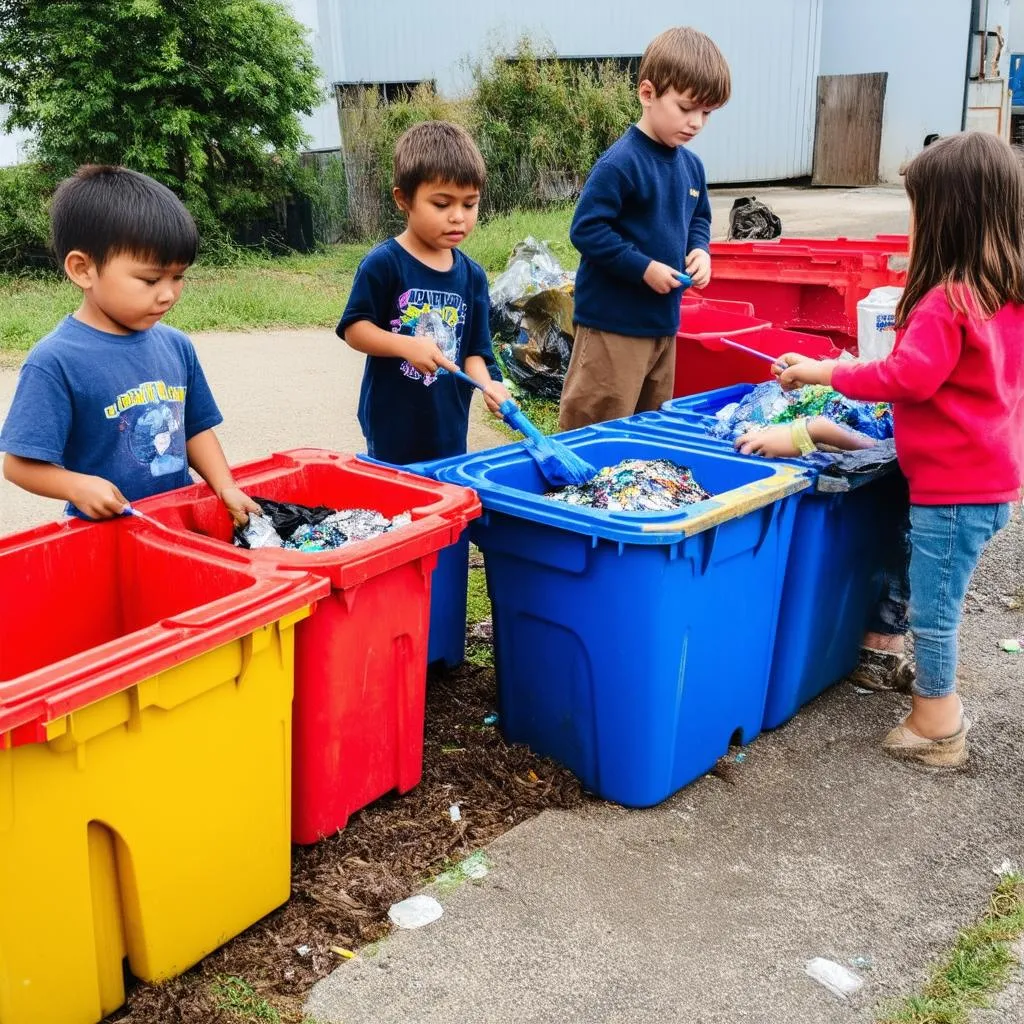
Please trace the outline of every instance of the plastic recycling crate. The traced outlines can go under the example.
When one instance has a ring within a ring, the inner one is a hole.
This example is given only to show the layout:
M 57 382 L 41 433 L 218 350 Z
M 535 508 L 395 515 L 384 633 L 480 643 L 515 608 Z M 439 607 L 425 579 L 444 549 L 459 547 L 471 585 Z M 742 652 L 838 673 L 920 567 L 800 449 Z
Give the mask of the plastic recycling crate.
M 63 522 L 0 539 L 0 1020 L 5 1024 L 93 1024 L 124 1003 L 124 968 L 149 983 L 174 977 L 288 899 L 290 887 L 290 750 L 295 626 L 328 591 L 326 582 L 308 574 L 268 573 L 228 550 L 213 556 L 130 519 L 100 524 Z
M 793 467 L 759 464 L 675 440 L 640 439 L 586 427 L 558 438 L 597 467 L 614 465 L 626 458 L 669 459 L 690 466 L 713 499 L 670 513 L 615 513 L 570 506 L 544 498 L 547 485 L 522 443 L 464 457 L 439 471 L 440 478 L 477 489 L 485 514 L 471 526 L 471 537 L 484 554 L 493 618 L 501 726 L 508 742 L 521 743 L 566 765 L 596 794 L 631 807 L 655 805 L 712 767 L 733 742 L 750 742 L 761 730 L 784 566 L 789 548 L 796 494 L 809 485 L 811 478 Z
M 778 328 L 754 317 L 743 317 L 711 307 L 697 308 L 692 314 L 684 308 L 677 337 L 673 396 L 678 397 L 701 393 L 739 383 L 757 383 L 771 379 L 771 363 L 742 351 L 724 346 L 712 347 L 723 337 L 770 356 L 779 356 L 788 352 L 799 352 L 811 358 L 825 358 L 837 353 L 828 337 Z
M 764 242 L 712 242 L 710 248 L 715 277 L 700 295 L 713 299 L 752 302 L 756 315 L 767 319 L 776 326 L 824 333 L 839 347 L 855 351 L 857 342 L 857 302 L 877 286 L 904 286 L 906 278 L 906 236 L 880 236 L 875 239 L 782 239 Z
M 249 494 L 280 501 L 337 508 L 371 507 L 389 518 L 411 511 L 412 523 L 375 538 L 321 554 L 273 549 L 240 552 L 256 565 L 307 570 L 331 581 L 331 593 L 314 617 L 297 629 L 293 759 L 293 840 L 310 844 L 344 827 L 352 814 L 393 789 L 406 793 L 421 780 L 431 578 L 441 550 L 462 540 L 468 522 L 481 512 L 474 492 L 357 460 L 356 456 L 303 448 L 234 468 L 235 483 Z M 138 502 L 138 509 L 218 551 L 232 540 L 232 525 L 224 507 L 204 484 Z
M 898 513 L 906 501 L 904 478 L 892 466 L 870 473 L 839 477 L 821 476 L 818 470 L 799 460 L 747 458 L 751 461 L 805 468 L 814 477 L 814 486 L 798 496 L 793 536 L 798 540 L 785 567 L 777 640 L 765 708 L 764 728 L 773 729 L 788 721 L 805 704 L 848 675 L 857 664 L 862 638 L 881 592 L 898 527 Z M 732 451 L 732 443 L 707 436 L 706 430 L 718 410 L 750 393 L 751 385 L 741 385 L 666 403 L 665 410 L 610 422 L 607 428 L 640 436 L 683 438 L 715 450 Z

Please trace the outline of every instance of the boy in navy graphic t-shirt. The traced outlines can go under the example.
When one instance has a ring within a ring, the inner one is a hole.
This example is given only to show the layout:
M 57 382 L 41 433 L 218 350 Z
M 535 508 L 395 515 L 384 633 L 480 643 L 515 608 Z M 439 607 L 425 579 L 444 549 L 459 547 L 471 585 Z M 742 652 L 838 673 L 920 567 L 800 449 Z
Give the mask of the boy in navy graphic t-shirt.
M 190 214 L 171 191 L 147 176 L 120 167 L 87 166 L 59 186 L 51 208 L 53 247 L 69 278 L 83 292 L 80 306 L 32 349 L 20 372 L 17 388 L 0 436 L 4 477 L 32 493 L 65 500 L 70 513 L 97 520 L 120 515 L 128 502 L 192 483 L 189 466 L 197 469 L 239 524 L 260 508 L 236 487 L 213 427 L 222 420 L 189 338 L 159 321 L 180 298 L 185 270 L 195 261 L 199 236 Z
M 466 131 L 446 122 L 425 122 L 410 128 L 396 143 L 393 196 L 408 220 L 405 231 L 371 250 L 360 265 L 337 333 L 353 348 L 367 355 L 359 402 L 359 419 L 371 457 L 395 464 L 405 464 L 465 453 L 472 388 L 447 372 L 458 368 L 486 386 L 485 400 L 492 413 L 508 395 L 500 380 L 490 344 L 488 283 L 484 270 L 456 248 L 475 226 L 480 195 L 486 176 L 482 157 Z

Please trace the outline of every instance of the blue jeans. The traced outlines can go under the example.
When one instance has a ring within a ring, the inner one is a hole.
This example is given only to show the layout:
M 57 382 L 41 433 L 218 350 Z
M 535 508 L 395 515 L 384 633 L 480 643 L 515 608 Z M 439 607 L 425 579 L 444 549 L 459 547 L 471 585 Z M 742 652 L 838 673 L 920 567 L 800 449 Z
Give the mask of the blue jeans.
M 867 625 L 867 632 L 890 636 L 903 636 L 910 630 L 908 621 L 910 544 L 909 497 L 906 483 L 901 474 L 893 474 L 889 479 L 870 485 L 886 488 L 887 514 L 877 525 L 877 543 L 880 547 L 882 578 L 880 596 Z
M 1011 506 L 1006 504 L 928 506 L 912 505 L 910 511 L 910 591 L 909 620 L 915 646 L 916 676 L 912 691 L 920 697 L 944 697 L 956 692 L 957 635 L 969 582 L 986 545 L 1009 521 Z

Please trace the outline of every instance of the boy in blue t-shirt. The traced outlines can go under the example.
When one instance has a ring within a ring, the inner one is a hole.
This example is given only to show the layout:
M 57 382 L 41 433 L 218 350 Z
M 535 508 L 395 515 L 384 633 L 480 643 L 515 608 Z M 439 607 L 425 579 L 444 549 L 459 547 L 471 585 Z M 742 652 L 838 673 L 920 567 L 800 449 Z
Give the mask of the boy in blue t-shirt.
M 336 333 L 353 348 L 367 355 L 360 395 L 358 417 L 372 458 L 400 465 L 466 453 L 472 387 L 449 373 L 460 368 L 486 387 L 485 401 L 493 413 L 508 396 L 493 358 L 489 328 L 489 291 L 485 271 L 456 248 L 474 228 L 486 173 L 483 159 L 467 132 L 454 124 L 432 121 L 413 126 L 396 142 L 393 196 L 408 220 L 404 232 L 372 249 L 361 263 Z
M 677 276 L 683 268 L 698 289 L 707 285 L 711 275 L 710 254 L 711 210 L 702 160 L 684 148 L 703 128 L 711 112 L 728 102 L 731 89 L 730 71 L 722 54 L 707 36 L 691 28 L 670 28 L 647 46 L 640 64 L 638 94 L 643 109 L 642 118 L 600 157 L 580 194 L 569 235 L 582 257 L 575 285 L 575 341 L 560 404 L 559 426 L 565 430 L 657 409 L 672 396 L 675 370 L 675 339 L 679 326 L 681 284 Z
M 159 322 L 180 298 L 185 271 L 196 259 L 199 235 L 190 214 L 171 191 L 148 176 L 118 166 L 86 166 L 59 185 L 50 210 L 54 250 L 69 278 L 83 292 L 80 306 L 32 349 L 21 369 L 16 391 L 0 436 L 4 476 L 28 492 L 66 500 L 68 513 L 99 520 L 120 515 L 131 501 L 191 484 L 190 465 L 207 481 L 239 525 L 261 509 L 236 486 L 213 427 L 223 421 L 190 341 L 184 334 Z

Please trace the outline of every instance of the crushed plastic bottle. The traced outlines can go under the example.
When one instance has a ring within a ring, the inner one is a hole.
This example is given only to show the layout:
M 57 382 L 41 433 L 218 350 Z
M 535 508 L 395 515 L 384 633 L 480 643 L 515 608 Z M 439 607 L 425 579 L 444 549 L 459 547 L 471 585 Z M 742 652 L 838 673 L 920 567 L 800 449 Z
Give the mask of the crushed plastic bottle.
M 841 998 L 847 998 L 857 992 L 863 986 L 864 982 L 859 976 L 842 965 L 826 958 L 816 957 L 806 964 L 805 971 L 812 979 L 818 982 Z

